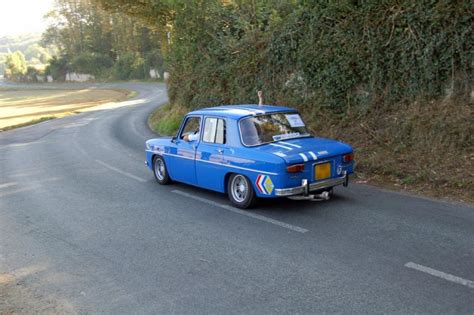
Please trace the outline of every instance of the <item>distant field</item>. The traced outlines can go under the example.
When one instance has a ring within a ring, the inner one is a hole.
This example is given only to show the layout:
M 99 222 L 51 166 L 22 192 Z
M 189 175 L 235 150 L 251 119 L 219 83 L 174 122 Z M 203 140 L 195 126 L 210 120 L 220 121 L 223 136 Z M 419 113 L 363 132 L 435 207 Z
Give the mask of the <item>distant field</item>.
M 128 98 L 133 94 L 130 91 L 121 89 L 96 89 L 92 88 L 82 89 L 55 90 L 35 89 L 10 89 L 0 89 L 0 131 L 41 121 L 54 118 L 61 117 L 81 111 L 90 110 L 99 105 L 109 103 L 122 101 Z

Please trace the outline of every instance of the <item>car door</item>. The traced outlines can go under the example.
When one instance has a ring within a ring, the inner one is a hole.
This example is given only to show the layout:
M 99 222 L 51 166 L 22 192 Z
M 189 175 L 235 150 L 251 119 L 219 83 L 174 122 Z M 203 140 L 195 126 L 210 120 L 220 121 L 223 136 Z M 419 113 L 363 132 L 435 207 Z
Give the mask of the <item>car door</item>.
M 181 182 L 187 183 L 193 185 L 197 185 L 196 174 L 196 152 L 200 142 L 201 116 L 187 116 L 175 140 L 175 147 L 172 153 L 168 155 L 167 163 L 169 173 L 172 179 Z M 187 141 L 184 139 L 191 135 L 197 136 L 197 140 Z
M 203 133 L 202 138 L 197 150 L 196 166 L 196 170 L 198 185 L 205 188 L 223 192 L 225 190 L 224 185 L 224 178 L 228 168 L 223 163 L 223 157 L 226 146 L 226 120 L 221 117 L 217 117 L 205 116 L 203 124 Z

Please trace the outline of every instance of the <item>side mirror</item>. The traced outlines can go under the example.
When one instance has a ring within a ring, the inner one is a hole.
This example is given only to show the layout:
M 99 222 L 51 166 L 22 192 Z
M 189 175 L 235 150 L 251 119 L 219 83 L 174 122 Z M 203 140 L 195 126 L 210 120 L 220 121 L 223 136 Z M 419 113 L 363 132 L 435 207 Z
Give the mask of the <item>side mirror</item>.
M 176 135 L 175 137 L 174 135 L 171 140 L 172 143 L 175 143 L 177 139 Z

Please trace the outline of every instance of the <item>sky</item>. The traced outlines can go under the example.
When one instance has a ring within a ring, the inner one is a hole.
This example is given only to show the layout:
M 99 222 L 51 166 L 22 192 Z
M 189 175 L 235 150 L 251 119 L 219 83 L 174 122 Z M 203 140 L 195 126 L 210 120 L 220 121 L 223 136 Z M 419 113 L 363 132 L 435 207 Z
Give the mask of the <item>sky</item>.
M 0 0 L 0 37 L 8 35 L 17 35 L 27 33 L 41 33 L 45 30 L 46 26 L 43 16 L 52 9 L 54 0 Z

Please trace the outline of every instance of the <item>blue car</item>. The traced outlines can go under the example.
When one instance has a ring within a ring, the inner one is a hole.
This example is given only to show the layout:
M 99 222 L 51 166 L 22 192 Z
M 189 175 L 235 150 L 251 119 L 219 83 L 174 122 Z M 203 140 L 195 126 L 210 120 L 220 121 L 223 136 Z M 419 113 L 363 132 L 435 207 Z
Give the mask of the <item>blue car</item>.
M 248 208 L 253 206 L 258 198 L 268 198 L 298 196 L 331 195 L 333 186 L 342 185 L 347 186 L 354 167 L 353 147 L 337 141 L 314 137 L 309 134 L 299 113 L 293 108 L 263 105 L 233 105 L 200 109 L 189 113 L 185 116 L 175 137 L 150 139 L 146 143 L 146 165 L 153 171 L 157 182 L 164 185 L 176 181 L 228 194 L 229 200 L 238 208 Z

